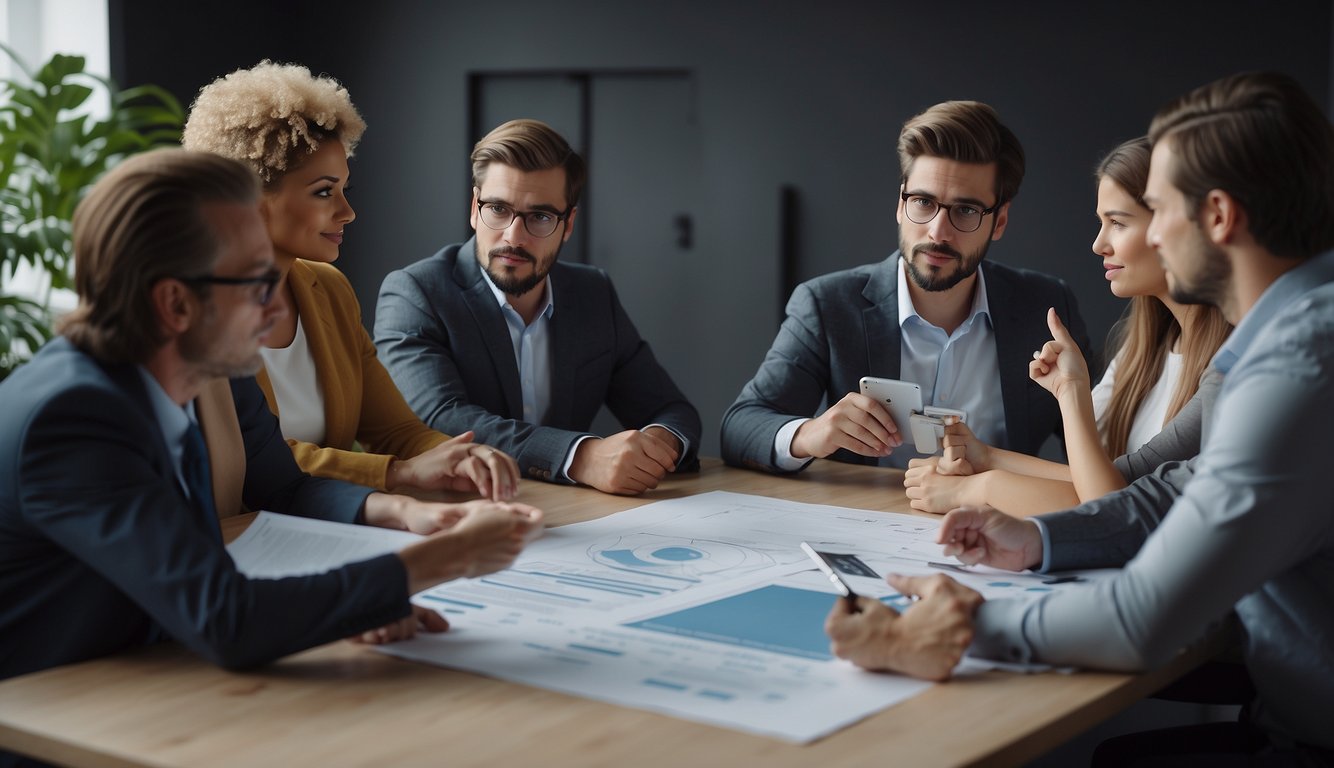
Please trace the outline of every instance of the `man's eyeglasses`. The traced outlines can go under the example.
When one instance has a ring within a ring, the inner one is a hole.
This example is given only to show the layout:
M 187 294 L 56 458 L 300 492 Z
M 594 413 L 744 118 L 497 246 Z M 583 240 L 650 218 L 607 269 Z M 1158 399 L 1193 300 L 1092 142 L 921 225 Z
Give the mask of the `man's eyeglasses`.
M 266 306 L 271 299 L 277 285 L 281 279 L 281 274 L 276 268 L 259 276 L 246 278 L 209 275 L 194 276 L 177 278 L 183 282 L 191 284 L 250 286 L 248 293 L 251 300 L 261 306 Z
M 946 210 L 951 224 L 961 232 L 973 232 L 979 228 L 984 217 L 995 212 L 999 208 L 999 203 L 989 208 L 981 209 L 975 205 L 964 203 L 946 204 L 922 195 L 903 192 L 900 197 L 904 202 L 905 214 L 910 221 L 919 224 L 926 224 L 932 221 L 942 209 Z
M 559 214 L 553 212 L 540 210 L 521 212 L 504 203 L 495 202 L 477 201 L 481 221 L 488 227 L 495 230 L 504 230 L 510 227 L 515 218 L 521 218 L 528 233 L 534 237 L 543 238 L 550 236 L 556 229 L 560 223 L 566 220 L 572 210 L 572 206 Z

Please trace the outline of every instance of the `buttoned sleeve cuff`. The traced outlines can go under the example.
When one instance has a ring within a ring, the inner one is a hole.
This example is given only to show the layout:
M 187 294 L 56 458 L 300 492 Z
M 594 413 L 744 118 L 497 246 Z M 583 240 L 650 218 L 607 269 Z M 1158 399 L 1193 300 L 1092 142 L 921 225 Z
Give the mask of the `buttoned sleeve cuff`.
M 1040 567 L 1037 569 L 1039 573 L 1047 573 L 1051 563 L 1050 552 L 1051 554 L 1051 546 L 1050 535 L 1047 526 L 1037 517 L 1028 518 L 1039 530 L 1042 542 L 1042 559 Z
M 801 425 L 812 419 L 806 418 L 799 418 L 788 422 L 782 426 L 776 434 L 774 448 L 775 466 L 782 471 L 794 472 L 803 468 L 812 461 L 814 457 L 800 458 L 793 457 L 791 453 L 791 445 L 797 431 Z
M 600 439 L 593 435 L 582 435 L 572 444 L 562 465 L 561 476 L 564 480 L 572 483 L 576 482 L 568 475 L 568 471 L 572 464 L 575 456 L 579 447 L 585 440 L 594 439 Z
M 668 425 L 660 423 L 650 423 L 638 431 L 644 432 L 651 427 L 658 427 L 666 430 L 673 434 L 678 440 L 681 446 L 676 464 L 674 470 L 679 469 L 682 463 L 690 453 L 690 443 L 682 433 Z
M 1033 663 L 1033 650 L 1024 633 L 1024 627 L 1027 609 L 1031 606 L 1031 602 L 1015 599 L 986 600 L 979 606 L 974 618 L 974 639 L 967 653 L 972 656 L 1015 663 Z

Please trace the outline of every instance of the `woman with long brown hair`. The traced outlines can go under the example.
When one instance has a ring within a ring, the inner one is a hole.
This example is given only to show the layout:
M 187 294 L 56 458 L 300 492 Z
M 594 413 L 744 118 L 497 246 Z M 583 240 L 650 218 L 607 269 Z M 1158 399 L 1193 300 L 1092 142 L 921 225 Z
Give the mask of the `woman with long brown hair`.
M 1053 336 L 1030 364 L 1030 376 L 1056 396 L 1061 406 L 1069 466 L 987 446 L 960 423 L 947 428 L 944 457 L 913 461 L 904 479 L 913 508 L 942 514 L 958 506 L 988 504 L 1013 514 L 1029 515 L 1066 508 L 1116 490 L 1166 460 L 1189 458 L 1198 453 L 1202 412 L 1210 405 L 1218 382 L 1210 373 L 1209 362 L 1231 329 L 1216 307 L 1183 304 L 1172 298 L 1165 272 L 1145 235 L 1152 214 L 1142 200 L 1149 169 L 1149 144 L 1140 137 L 1117 146 L 1097 167 L 1099 233 L 1093 244 L 1114 295 L 1132 300 L 1129 312 L 1117 330 L 1120 347 L 1097 387 L 1093 387 L 1083 355 L 1053 313 L 1048 317 Z

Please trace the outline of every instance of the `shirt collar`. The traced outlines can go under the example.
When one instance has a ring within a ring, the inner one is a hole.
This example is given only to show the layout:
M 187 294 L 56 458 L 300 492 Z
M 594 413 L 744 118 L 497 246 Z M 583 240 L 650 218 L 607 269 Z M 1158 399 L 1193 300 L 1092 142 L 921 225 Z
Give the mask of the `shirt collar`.
M 509 309 L 513 311 L 507 299 L 506 294 L 497 287 L 486 269 L 482 267 L 481 272 L 502 311 Z M 546 305 L 538 316 L 545 316 L 549 319 L 554 312 L 554 292 L 549 273 L 544 279 L 545 293 L 547 300 Z
M 906 271 L 906 257 L 900 254 L 897 275 L 897 293 L 899 324 L 902 327 L 909 317 L 916 317 L 923 323 L 928 322 L 921 318 L 912 302 L 908 287 Z M 984 271 L 979 264 L 976 274 L 977 280 L 975 284 L 972 306 L 968 319 L 961 327 L 969 325 L 976 318 L 980 315 L 989 323 L 990 319 L 989 306 L 985 282 Z
M 1251 310 L 1247 313 L 1215 355 L 1212 362 L 1214 367 L 1225 375 L 1245 353 L 1255 338 L 1271 319 L 1305 293 L 1323 284 L 1334 281 L 1334 250 L 1310 258 L 1282 275 L 1265 290 Z
M 165 391 L 155 376 L 142 366 L 137 367 L 144 382 L 150 403 L 167 446 L 175 452 L 176 448 L 182 445 L 183 438 L 191 423 L 196 421 L 193 400 L 183 407 L 175 403 Z

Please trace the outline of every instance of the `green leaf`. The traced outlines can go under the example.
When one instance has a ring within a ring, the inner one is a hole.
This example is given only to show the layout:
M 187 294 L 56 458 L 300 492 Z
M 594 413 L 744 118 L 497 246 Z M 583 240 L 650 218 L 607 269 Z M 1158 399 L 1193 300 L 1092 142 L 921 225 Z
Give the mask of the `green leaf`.
M 66 83 L 61 88 L 57 102 L 58 108 L 62 110 L 71 110 L 83 105 L 94 92 L 90 87 L 70 83 Z
M 156 99 L 159 104 L 173 114 L 176 122 L 183 123 L 186 117 L 184 108 L 172 93 L 156 85 L 147 84 L 127 89 L 116 94 L 118 99 L 121 103 L 136 101 L 142 99 L 147 100 Z
M 82 56 L 61 54 L 56 53 L 48 63 L 41 68 L 33 79 L 45 86 L 49 90 L 62 84 L 65 79 L 71 75 L 83 73 L 85 67 L 86 59 Z

